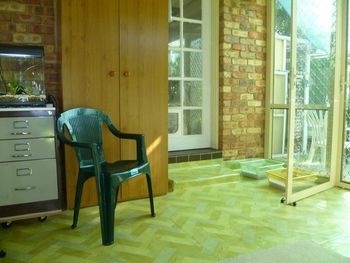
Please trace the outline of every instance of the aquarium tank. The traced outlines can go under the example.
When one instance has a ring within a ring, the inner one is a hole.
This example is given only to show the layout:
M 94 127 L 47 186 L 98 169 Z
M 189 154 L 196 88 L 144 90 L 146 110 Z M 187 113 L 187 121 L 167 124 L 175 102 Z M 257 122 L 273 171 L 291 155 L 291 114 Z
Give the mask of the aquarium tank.
M 43 47 L 37 46 L 20 46 L 0 44 L 0 107 L 16 107 L 27 106 L 31 107 L 42 106 L 46 104 L 46 93 L 44 85 L 44 51 Z

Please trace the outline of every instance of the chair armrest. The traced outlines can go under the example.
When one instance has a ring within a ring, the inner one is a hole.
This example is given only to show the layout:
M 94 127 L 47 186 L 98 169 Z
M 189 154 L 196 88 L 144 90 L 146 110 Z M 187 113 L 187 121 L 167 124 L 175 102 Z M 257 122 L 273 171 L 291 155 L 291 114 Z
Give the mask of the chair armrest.
M 113 124 L 109 123 L 108 126 L 109 130 L 117 137 L 123 139 L 125 139 L 136 140 L 137 160 L 142 163 L 144 163 L 148 161 L 146 153 L 146 149 L 144 139 L 144 135 L 142 134 L 138 134 L 124 133 L 119 131 Z
M 94 143 L 84 142 L 77 142 L 69 140 L 64 136 L 62 136 L 59 134 L 58 133 L 59 140 L 63 143 L 69 145 L 73 147 L 86 148 L 90 148 L 91 150 L 91 145 Z
M 101 179 L 101 165 L 99 161 L 98 145 L 95 143 L 83 142 L 79 142 L 71 141 L 66 138 L 63 136 L 58 136 L 61 141 L 65 144 L 69 145 L 73 147 L 84 148 L 90 149 L 93 161 L 96 178 L 97 182 L 99 183 Z M 100 187 L 99 185 L 98 183 L 98 187 Z

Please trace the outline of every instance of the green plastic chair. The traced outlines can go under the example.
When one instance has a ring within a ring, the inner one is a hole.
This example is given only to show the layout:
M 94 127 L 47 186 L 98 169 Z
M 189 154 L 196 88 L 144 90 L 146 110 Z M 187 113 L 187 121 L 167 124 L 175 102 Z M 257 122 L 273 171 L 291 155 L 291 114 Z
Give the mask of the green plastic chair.
M 130 134 L 120 132 L 112 123 L 109 117 L 99 110 L 88 108 L 76 108 L 67 111 L 61 114 L 57 121 L 57 133 L 59 138 L 62 142 L 75 148 L 76 153 L 79 164 L 79 170 L 76 189 L 74 212 L 72 228 L 77 227 L 81 199 L 84 183 L 91 177 L 96 176 L 96 182 L 100 214 L 102 241 L 102 245 L 111 245 L 114 241 L 114 227 L 115 211 L 119 188 L 122 183 L 136 176 L 144 174 L 146 175 L 150 204 L 151 216 L 155 216 L 153 200 L 150 166 L 147 158 L 144 141 L 144 136 L 140 134 Z M 103 122 L 105 122 L 110 132 L 118 138 L 125 139 L 135 140 L 137 149 L 137 160 L 121 160 L 111 163 L 107 162 L 104 157 L 103 146 L 103 138 L 102 134 Z M 71 137 L 67 138 L 64 134 L 65 126 Z

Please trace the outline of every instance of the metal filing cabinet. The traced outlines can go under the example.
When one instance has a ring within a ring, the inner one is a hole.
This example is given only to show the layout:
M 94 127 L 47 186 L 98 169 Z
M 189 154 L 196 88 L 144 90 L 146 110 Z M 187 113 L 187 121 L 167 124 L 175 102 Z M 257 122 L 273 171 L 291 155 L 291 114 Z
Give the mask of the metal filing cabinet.
M 36 217 L 40 218 L 44 218 L 48 215 L 62 211 L 61 187 L 61 182 L 60 173 L 56 143 L 55 128 L 55 108 L 2 108 L 0 111 L 0 221 L 9 225 L 12 221 L 20 219 Z

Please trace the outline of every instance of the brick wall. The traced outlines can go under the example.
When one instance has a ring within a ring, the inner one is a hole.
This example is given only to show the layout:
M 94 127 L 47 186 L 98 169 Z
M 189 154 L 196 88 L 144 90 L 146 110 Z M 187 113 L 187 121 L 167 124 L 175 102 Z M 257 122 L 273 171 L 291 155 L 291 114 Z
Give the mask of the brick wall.
M 219 117 L 219 145 L 223 152 L 224 159 L 239 159 L 255 157 L 262 157 L 264 152 L 264 116 L 265 84 L 265 56 L 266 34 L 266 0 L 220 0 L 220 64 L 219 68 L 220 74 Z
M 61 101 L 60 80 L 59 48 L 56 44 L 57 35 L 55 31 L 55 11 L 54 0 L 14 0 L 6 1 L 0 0 L 0 43 L 22 45 L 20 44 L 30 45 L 44 46 L 45 54 L 45 87 L 48 94 L 54 95 L 59 102 Z

